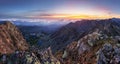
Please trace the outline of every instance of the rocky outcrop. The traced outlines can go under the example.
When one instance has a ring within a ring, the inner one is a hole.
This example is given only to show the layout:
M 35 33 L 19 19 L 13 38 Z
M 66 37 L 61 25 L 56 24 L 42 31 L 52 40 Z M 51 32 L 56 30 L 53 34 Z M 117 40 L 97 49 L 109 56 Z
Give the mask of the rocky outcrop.
M 28 49 L 28 44 L 27 44 L 25 39 L 23 37 L 21 33 L 17 27 L 11 23 L 9 22 L 4 22 L 0 24 L 0 54 L 9 54 L 15 52 L 15 50 L 19 50 L 23 51 Z
M 1 53 L 0 58 L 0 64 L 60 64 L 59 60 L 56 59 L 53 55 L 50 47 L 46 49 L 40 50 L 36 48 L 38 47 L 33 47 L 35 48 L 28 46 L 28 45 L 24 39 L 21 33 L 17 27 L 10 22 L 2 22 L 0 25 L 0 55 Z M 30 47 L 29 49 L 27 48 Z
M 120 27 L 120 25 L 116 24 L 117 23 L 111 20 L 106 20 L 108 21 L 102 20 L 98 21 L 94 21 L 97 22 L 99 22 L 92 28 L 91 29 L 91 30 L 87 32 L 87 34 L 85 35 L 77 41 L 71 43 L 67 45 L 67 47 L 62 51 L 58 53 L 57 51 L 56 57 L 58 57 L 58 59 L 62 58 L 62 61 L 60 61 L 64 64 L 119 64 L 119 57 L 120 53 L 119 52 L 115 52 L 115 51 L 119 51 L 120 39 L 120 32 L 119 34 L 120 29 L 117 27 Z M 99 23 L 102 22 L 104 23 Z
M 120 25 L 120 24 L 112 19 L 106 19 L 104 20 L 85 20 L 77 21 L 73 23 L 72 22 L 64 26 L 57 31 L 55 32 L 51 35 L 50 34 L 50 38 L 49 42 L 45 43 L 42 45 L 40 46 L 48 47 L 50 45 L 53 51 L 56 52 L 56 51 L 64 49 L 64 48 L 72 42 L 75 41 L 77 41 L 85 36 L 94 32 L 98 29 L 100 31 L 102 31 L 102 33 L 107 35 L 110 36 L 115 36 L 120 35 L 119 29 Z M 45 45 L 48 44 L 48 46 Z
M 42 64 L 60 64 L 59 60 L 56 59 L 53 55 L 50 47 L 46 49 L 38 52 L 36 54 L 38 57 L 41 63 Z
M 119 44 L 120 46 L 119 40 L 113 37 L 114 38 L 107 37 L 109 38 L 99 39 L 98 40 L 96 39 L 94 40 L 94 38 L 90 38 L 93 39 L 93 41 L 91 43 L 94 45 L 90 46 L 92 45 L 88 44 L 88 40 L 81 41 L 75 42 L 72 43 L 68 45 L 64 51 L 65 52 L 61 54 L 61 58 L 63 59 L 63 63 L 66 64 L 66 63 L 73 64 L 78 64 L 76 63 L 83 64 L 119 64 L 119 58 L 120 52 L 119 54 L 120 49 L 118 48 L 120 48 Z
M 3 64 L 41 64 L 39 60 L 35 54 L 31 52 L 29 52 L 17 51 L 9 55 L 5 55 L 5 54 L 0 57 L 0 61 L 1 59 L 0 63 Z
M 120 64 L 120 47 L 119 47 L 115 45 L 114 46 L 108 43 L 107 43 L 105 44 L 104 44 L 102 48 L 100 48 L 96 54 L 97 54 L 97 64 Z
M 58 60 L 54 57 L 50 48 L 50 47 L 46 49 L 39 51 L 41 50 L 33 51 L 17 51 L 13 53 L 8 55 L 4 54 L 5 55 L 0 56 L 0 63 L 5 64 L 61 64 L 59 60 Z

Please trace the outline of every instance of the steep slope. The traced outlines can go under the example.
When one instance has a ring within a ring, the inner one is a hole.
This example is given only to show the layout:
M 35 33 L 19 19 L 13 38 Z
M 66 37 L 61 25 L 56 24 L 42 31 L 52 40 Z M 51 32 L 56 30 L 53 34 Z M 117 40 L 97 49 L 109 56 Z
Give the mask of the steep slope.
M 46 44 L 50 45 L 52 49 L 54 52 L 58 50 L 62 49 L 72 42 L 73 41 L 77 40 L 87 34 L 87 32 L 92 28 L 90 27 L 97 25 L 91 21 L 88 22 L 88 20 L 84 20 L 82 21 L 78 21 L 74 23 L 72 23 L 72 22 L 64 26 L 57 31 L 55 32 L 50 36 L 51 38 L 49 41 L 49 42 L 43 44 L 42 46 L 46 46 Z
M 77 41 L 81 38 L 90 33 L 91 33 L 96 30 L 97 27 L 99 30 L 103 30 L 104 29 L 103 33 L 105 33 L 110 36 L 111 34 L 112 36 L 115 35 L 120 34 L 118 30 L 119 30 L 120 24 L 117 24 L 120 22 L 117 22 L 112 19 L 106 19 L 104 20 L 87 20 L 77 21 L 73 23 L 70 23 L 65 26 L 64 26 L 60 29 L 54 33 L 50 36 L 51 38 L 49 41 L 49 42 L 43 44 L 42 46 L 45 46 L 45 48 L 47 43 L 50 47 L 51 45 L 52 50 L 54 51 L 61 50 L 67 46 L 69 44 L 74 41 Z
M 89 32 L 88 30 L 88 34 L 79 39 L 78 40 L 67 45 L 66 49 L 65 47 L 64 53 L 62 53 L 63 51 L 59 51 L 56 53 L 56 57 L 59 59 L 63 58 L 63 61 L 61 61 L 65 64 L 78 64 L 76 63 L 83 64 L 119 64 L 120 62 L 119 57 L 120 59 L 120 52 L 119 54 L 120 48 L 120 25 L 111 19 L 107 20 L 100 20 L 98 23 L 96 20 L 96 26 L 94 26 Z
M 0 64 L 49 64 L 47 63 L 52 64 L 60 64 L 59 60 L 57 60 L 54 56 L 53 54 L 52 56 L 52 52 L 50 48 L 45 49 L 41 50 L 37 49 L 37 47 L 34 47 L 34 48 L 28 45 L 24 39 L 22 35 L 16 26 L 9 22 L 0 22 Z
M 36 54 L 39 59 L 41 63 L 42 64 L 60 64 L 59 60 L 56 59 L 52 53 L 52 51 L 50 47 L 49 48 L 41 50 L 41 51 L 36 53 Z
M 23 51 L 28 49 L 28 46 L 22 35 L 19 30 L 18 30 L 16 26 L 9 22 L 1 22 L 0 27 L 0 54 L 7 54 L 15 52 L 15 50 L 22 50 Z

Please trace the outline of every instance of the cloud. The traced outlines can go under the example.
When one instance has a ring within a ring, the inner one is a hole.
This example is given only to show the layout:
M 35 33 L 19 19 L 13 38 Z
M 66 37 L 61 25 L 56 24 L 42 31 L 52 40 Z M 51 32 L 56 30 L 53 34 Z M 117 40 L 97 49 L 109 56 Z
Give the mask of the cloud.
M 112 12 L 108 7 L 102 6 L 97 6 L 93 8 L 95 9 L 94 10 L 104 13 L 104 14 L 108 14 L 108 15 L 112 14 Z
M 117 14 L 113 14 L 111 10 L 110 12 L 110 9 L 108 7 L 102 6 L 93 6 L 95 7 L 90 7 L 90 9 L 83 9 L 79 10 L 77 9 L 73 9 L 73 12 L 72 10 L 64 11 L 66 9 L 61 9 L 58 11 L 52 11 L 45 9 L 38 9 L 34 10 L 26 11 L 25 12 L 21 14 L 16 16 L 12 16 L 6 15 L 8 17 L 17 18 L 15 17 L 26 18 L 46 18 L 47 19 L 52 18 L 56 19 L 61 18 L 87 18 L 85 19 L 90 18 L 102 18 L 106 16 L 108 19 L 109 16 L 114 17 L 112 15 L 119 17 L 118 16 Z M 84 13 L 82 14 L 74 15 L 78 13 Z M 5 15 L 0 15 L 0 17 L 3 16 L 5 17 Z M 61 13 L 62 11 L 66 13 Z M 71 14 L 68 13 L 73 13 L 73 15 Z M 99 17 L 96 17 L 97 16 Z
M 7 18 L 27 18 L 27 17 L 15 15 L 5 14 L 0 13 L 0 19 Z

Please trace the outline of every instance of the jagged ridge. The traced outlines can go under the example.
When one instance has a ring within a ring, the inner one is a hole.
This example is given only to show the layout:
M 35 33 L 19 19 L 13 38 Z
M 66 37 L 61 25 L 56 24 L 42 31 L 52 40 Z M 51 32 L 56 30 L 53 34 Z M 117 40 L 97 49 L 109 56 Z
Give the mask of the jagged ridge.
M 22 50 L 23 51 L 28 49 L 28 44 L 27 44 L 25 39 L 23 37 L 21 33 L 16 26 L 12 24 L 12 23 L 8 21 L 6 23 L 5 21 L 1 23 L 0 26 L 0 54 L 9 54 L 15 52 L 15 50 Z

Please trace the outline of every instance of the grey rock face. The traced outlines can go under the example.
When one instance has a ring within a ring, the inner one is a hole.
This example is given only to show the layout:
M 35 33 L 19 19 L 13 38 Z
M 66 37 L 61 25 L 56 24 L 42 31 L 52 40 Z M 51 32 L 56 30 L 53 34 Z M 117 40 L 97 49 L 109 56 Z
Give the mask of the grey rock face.
M 107 44 L 104 44 L 103 48 L 100 49 L 97 53 L 97 64 L 120 64 L 120 48 L 115 45 L 116 46 L 112 46 L 111 44 L 105 43 Z
M 2 63 L 3 64 L 60 64 L 59 60 L 56 59 L 53 55 L 50 47 L 46 49 L 45 50 L 36 52 L 37 53 L 30 51 L 16 51 L 15 53 L 8 55 L 4 55 L 1 57 L 0 58 L 0 64 Z
M 39 57 L 41 64 L 60 64 L 60 63 L 53 55 L 50 47 L 44 50 L 39 52 L 37 56 L 39 56 Z
M 0 60 L 3 60 L 1 61 L 0 62 L 0 63 L 5 64 L 41 64 L 39 60 L 35 54 L 34 53 L 26 52 L 20 52 L 18 53 L 14 53 L 9 56 L 10 55 L 3 55 L 2 58 L 0 58 Z

